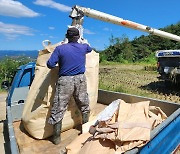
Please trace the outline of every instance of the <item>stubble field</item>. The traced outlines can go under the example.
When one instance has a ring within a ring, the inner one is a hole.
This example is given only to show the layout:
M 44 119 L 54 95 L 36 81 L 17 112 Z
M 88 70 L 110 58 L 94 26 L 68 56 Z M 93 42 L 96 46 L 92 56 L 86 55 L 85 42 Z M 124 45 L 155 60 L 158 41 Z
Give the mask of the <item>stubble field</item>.
M 159 76 L 157 72 L 155 71 L 146 71 L 142 65 L 127 65 L 121 64 L 119 65 L 104 65 L 100 66 L 99 79 L 99 88 L 102 89 L 110 90 L 120 92 L 148 97 L 164 100 L 171 102 L 180 103 L 180 89 L 179 87 L 169 86 L 165 85 L 164 81 L 160 81 L 157 77 Z

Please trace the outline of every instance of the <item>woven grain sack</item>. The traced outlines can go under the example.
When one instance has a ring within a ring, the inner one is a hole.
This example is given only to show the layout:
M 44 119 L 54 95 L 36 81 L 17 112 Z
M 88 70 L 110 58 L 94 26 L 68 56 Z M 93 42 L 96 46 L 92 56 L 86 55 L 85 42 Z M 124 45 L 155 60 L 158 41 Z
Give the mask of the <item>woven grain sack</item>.
M 53 131 L 53 126 L 47 123 L 50 113 L 53 101 L 55 90 L 55 85 L 58 78 L 58 67 L 51 70 L 47 68 L 46 63 L 55 48 L 58 44 L 53 45 L 48 45 L 45 50 L 40 51 L 37 59 L 36 66 L 35 77 L 31 86 L 25 103 L 22 117 L 22 121 L 26 130 L 29 134 L 35 138 L 39 139 L 43 139 L 48 137 L 52 135 Z M 90 52 L 92 53 L 87 54 L 86 59 L 86 70 L 85 74 L 87 79 L 87 91 L 89 96 L 90 104 L 90 108 L 93 109 L 97 102 L 98 92 L 98 82 L 99 60 L 99 54 L 94 51 Z M 81 120 L 81 115 L 75 103 L 73 98 L 71 98 L 68 108 L 64 116 L 62 123 L 62 131 L 64 131 L 72 128 L 76 125 L 80 124 Z

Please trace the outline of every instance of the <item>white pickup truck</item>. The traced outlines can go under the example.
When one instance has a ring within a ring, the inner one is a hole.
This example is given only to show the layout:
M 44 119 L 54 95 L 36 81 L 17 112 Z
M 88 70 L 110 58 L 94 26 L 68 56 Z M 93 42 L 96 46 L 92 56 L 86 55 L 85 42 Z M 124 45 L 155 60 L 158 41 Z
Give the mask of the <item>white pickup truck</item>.
M 160 50 L 156 52 L 157 62 L 158 71 L 160 75 L 160 77 L 158 77 L 166 82 L 164 83 L 168 83 L 179 84 L 180 82 L 180 50 Z

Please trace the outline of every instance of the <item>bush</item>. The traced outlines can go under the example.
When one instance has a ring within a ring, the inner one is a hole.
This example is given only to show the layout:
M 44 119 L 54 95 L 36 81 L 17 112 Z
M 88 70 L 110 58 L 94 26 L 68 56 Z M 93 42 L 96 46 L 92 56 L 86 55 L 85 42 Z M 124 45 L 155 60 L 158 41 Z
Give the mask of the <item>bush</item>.
M 17 69 L 20 65 L 23 65 L 31 61 L 29 58 L 25 57 L 21 57 L 14 59 L 16 58 L 5 57 L 7 58 L 2 59 L 0 62 L 0 71 L 1 69 L 0 76 L 0 81 L 2 82 L 4 80 L 8 80 L 10 81 L 13 77 Z

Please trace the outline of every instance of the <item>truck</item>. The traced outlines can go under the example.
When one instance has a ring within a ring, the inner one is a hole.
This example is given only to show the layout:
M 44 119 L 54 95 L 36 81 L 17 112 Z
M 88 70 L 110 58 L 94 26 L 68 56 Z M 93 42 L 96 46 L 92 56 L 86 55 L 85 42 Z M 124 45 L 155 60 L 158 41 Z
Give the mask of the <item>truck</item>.
M 166 85 L 168 86 L 171 85 L 179 85 L 180 81 L 180 50 L 158 50 L 160 51 L 156 51 L 157 63 L 157 69 L 159 73 L 160 74 L 159 79 L 164 80 Z
M 64 148 L 78 136 L 78 130 L 72 128 L 62 133 L 62 142 L 58 145 L 53 145 L 48 139 L 44 140 L 38 140 L 31 137 L 25 130 L 21 122 L 21 118 L 24 104 L 26 101 L 27 95 L 35 74 L 34 70 L 35 70 L 36 63 L 29 63 L 20 67 L 19 67 L 10 87 L 6 101 L 7 103 L 7 124 L 10 143 L 10 149 L 12 154 L 27 153 L 65 153 Z M 160 100 L 139 96 L 116 92 L 103 90 L 99 89 L 98 94 L 98 98 L 94 113 L 98 114 L 102 110 L 113 101 L 117 99 L 121 99 L 128 103 L 132 103 L 149 100 L 150 101 L 150 105 L 154 105 L 161 108 L 165 113 L 169 117 L 155 128 L 151 132 L 151 140 L 144 146 L 140 148 L 135 148 L 125 153 L 174 153 L 179 151 L 180 139 L 180 104 Z M 98 11 L 83 7 L 78 6 L 74 6 L 71 13 L 70 17 L 72 18 L 72 25 L 81 24 L 83 19 L 84 15 L 101 20 L 124 26 L 131 28 L 140 30 L 148 32 L 152 34 L 175 40 L 180 42 L 180 37 L 169 33 L 154 29 L 148 26 L 146 26 L 117 17 Z M 2 86 L 7 87 L 8 83 L 4 81 Z

